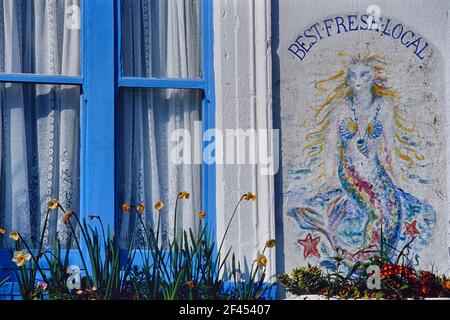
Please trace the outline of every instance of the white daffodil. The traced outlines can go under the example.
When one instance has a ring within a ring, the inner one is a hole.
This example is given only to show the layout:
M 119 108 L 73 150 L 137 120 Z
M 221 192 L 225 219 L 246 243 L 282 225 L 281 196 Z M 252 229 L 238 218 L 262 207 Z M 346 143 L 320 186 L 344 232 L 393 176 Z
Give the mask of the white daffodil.
M 20 250 L 22 251 L 15 251 L 12 260 L 16 265 L 20 267 L 26 264 L 31 258 L 31 254 L 24 252 L 26 251 Z

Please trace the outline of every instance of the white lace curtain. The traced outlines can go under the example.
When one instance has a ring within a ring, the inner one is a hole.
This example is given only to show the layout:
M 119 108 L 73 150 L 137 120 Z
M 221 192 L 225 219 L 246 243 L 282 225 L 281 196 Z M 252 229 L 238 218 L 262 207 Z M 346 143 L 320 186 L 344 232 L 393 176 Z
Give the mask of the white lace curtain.
M 152 205 L 160 199 L 167 205 L 162 212 L 163 239 L 171 236 L 173 229 L 173 210 L 176 197 L 180 191 L 190 191 L 191 199 L 180 202 L 177 224 L 178 229 L 198 226 L 198 218 L 197 214 L 200 209 L 201 171 L 199 165 L 189 164 L 178 165 L 173 163 L 170 154 L 176 142 L 171 141 L 171 134 L 176 129 L 186 129 L 192 133 L 192 142 L 199 141 L 200 136 L 194 137 L 194 121 L 200 120 L 201 92 L 187 90 L 128 89 L 121 92 L 119 114 L 119 203 L 137 204 L 142 202 L 146 203 L 145 223 L 150 227 L 155 225 L 157 217 Z M 156 1 L 152 0 L 124 0 L 123 5 L 123 73 L 128 76 L 175 78 L 195 78 L 200 76 L 200 0 L 182 0 Z M 133 215 L 122 214 L 119 218 L 122 244 L 130 239 L 134 227 L 142 228 Z M 195 154 L 191 152 L 192 160 Z
M 29 85 L 2 83 L 0 89 L 0 226 L 9 231 L 16 230 L 21 232 L 24 237 L 35 242 L 39 238 L 45 215 L 47 201 L 52 198 L 58 198 L 64 207 L 79 210 L 79 111 L 80 91 L 78 87 L 54 85 Z M 79 4 L 79 0 L 1 0 L 0 5 L 0 73 L 32 73 L 54 75 L 78 75 L 80 68 L 80 31 L 73 19 Z M 51 246 L 56 234 L 64 241 L 67 229 L 61 222 L 60 213 L 51 215 L 48 232 L 45 237 L 45 246 Z
M 51 198 L 58 198 L 64 207 L 79 210 L 79 90 L 76 86 L 0 84 L 1 123 L 0 140 L 0 226 L 8 230 L 18 230 L 27 238 L 37 240 L 42 227 L 47 201 Z M 144 220 L 151 227 L 156 218 L 152 205 L 159 200 L 165 201 L 166 206 L 162 217 L 164 238 L 168 237 L 173 229 L 173 209 L 175 199 L 179 191 L 190 191 L 191 199 L 181 202 L 178 224 L 179 228 L 195 226 L 200 205 L 201 173 L 199 165 L 176 165 L 171 161 L 170 154 L 175 142 L 170 140 L 173 129 L 186 128 L 193 134 L 194 121 L 200 119 L 201 93 L 190 90 L 157 90 L 132 89 L 122 91 L 118 117 L 119 123 L 119 202 L 136 204 L 144 201 L 147 208 Z M 123 0 L 123 60 L 124 74 L 129 76 L 194 78 L 200 76 L 200 0 Z M 79 0 L 1 0 L 0 5 L 0 72 L 77 75 L 80 69 L 80 31 L 72 21 L 79 5 Z M 50 247 L 56 233 L 64 240 L 66 229 L 58 215 L 51 215 L 50 227 L 45 242 Z M 136 225 L 134 215 L 120 215 L 121 239 L 126 242 Z

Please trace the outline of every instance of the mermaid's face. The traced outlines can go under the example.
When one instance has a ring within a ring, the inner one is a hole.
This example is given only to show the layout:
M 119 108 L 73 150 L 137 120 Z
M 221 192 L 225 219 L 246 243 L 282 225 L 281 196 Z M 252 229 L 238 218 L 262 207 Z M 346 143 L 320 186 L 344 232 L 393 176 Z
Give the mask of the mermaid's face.
M 364 64 L 360 63 L 352 66 L 347 69 L 347 78 L 350 86 L 357 92 L 362 92 L 366 90 L 370 90 L 373 80 L 372 69 L 368 66 Z

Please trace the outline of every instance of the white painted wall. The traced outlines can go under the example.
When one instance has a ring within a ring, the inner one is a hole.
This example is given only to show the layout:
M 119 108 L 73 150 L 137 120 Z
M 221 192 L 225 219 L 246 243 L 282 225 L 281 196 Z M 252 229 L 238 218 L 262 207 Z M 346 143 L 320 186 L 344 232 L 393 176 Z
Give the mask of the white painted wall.
M 227 129 L 272 128 L 272 95 L 270 29 L 270 0 L 216 0 L 214 4 L 214 36 L 216 91 L 216 127 L 223 132 Z M 242 194 L 249 191 L 257 194 L 257 202 L 243 202 L 237 214 L 226 242 L 226 246 L 232 246 L 232 251 L 245 262 L 242 267 L 250 265 L 269 238 L 275 238 L 274 203 L 274 189 L 273 176 L 260 176 L 256 165 L 228 165 L 217 165 L 217 213 L 218 237 L 221 238 L 235 206 Z M 275 271 L 275 248 L 267 252 L 269 273 Z M 255 144 L 250 148 L 259 148 Z M 272 137 L 268 136 L 269 145 Z

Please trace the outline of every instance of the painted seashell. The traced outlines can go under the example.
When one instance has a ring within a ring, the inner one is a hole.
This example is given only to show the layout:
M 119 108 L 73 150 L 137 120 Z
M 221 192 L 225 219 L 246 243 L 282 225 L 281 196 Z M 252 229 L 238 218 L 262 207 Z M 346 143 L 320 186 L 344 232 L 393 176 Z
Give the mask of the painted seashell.
M 358 124 L 350 118 L 347 118 L 343 120 L 339 126 L 339 132 L 341 136 L 342 137 L 346 139 L 352 139 L 358 130 Z
M 370 122 L 367 127 L 367 134 L 370 139 L 374 139 L 379 137 L 382 135 L 383 129 L 382 123 L 378 120 L 374 120 Z
M 361 139 L 357 140 L 357 148 L 361 153 L 367 157 L 369 152 L 368 147 L 364 139 Z

